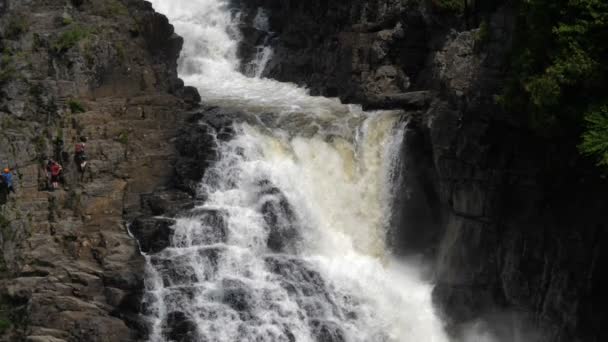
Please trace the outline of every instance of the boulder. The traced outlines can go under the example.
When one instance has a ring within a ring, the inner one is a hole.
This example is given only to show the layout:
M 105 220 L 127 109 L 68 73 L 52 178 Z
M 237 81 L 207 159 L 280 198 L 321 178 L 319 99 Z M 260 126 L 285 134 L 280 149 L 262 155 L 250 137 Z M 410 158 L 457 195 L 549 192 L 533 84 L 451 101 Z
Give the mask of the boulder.
M 139 217 L 133 221 L 129 229 L 131 233 L 135 236 L 139 242 L 141 251 L 145 253 L 158 253 L 170 245 L 174 230 L 173 227 L 175 220 L 171 219 L 161 218 Z

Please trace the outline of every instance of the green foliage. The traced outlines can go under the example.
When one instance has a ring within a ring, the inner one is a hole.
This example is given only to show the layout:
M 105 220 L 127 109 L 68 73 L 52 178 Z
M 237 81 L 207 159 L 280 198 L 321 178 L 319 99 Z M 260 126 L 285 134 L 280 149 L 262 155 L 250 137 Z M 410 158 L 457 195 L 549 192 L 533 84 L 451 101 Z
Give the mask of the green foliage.
M 73 47 L 79 42 L 89 36 L 89 31 L 79 26 L 75 26 L 62 33 L 55 41 L 52 45 L 52 50 L 56 53 L 64 53 Z
M 78 113 L 83 113 L 86 111 L 84 107 L 81 103 L 76 100 L 71 99 L 71 100 L 68 101 L 68 105 L 70 109 L 71 112 L 75 114 Z
M 519 14 L 518 27 L 510 72 L 511 77 L 501 99 L 506 108 L 515 114 L 526 114 L 530 128 L 539 134 L 550 137 L 576 137 L 582 134 L 585 139 L 580 149 L 586 154 L 599 156 L 603 148 L 601 135 L 608 135 L 607 131 L 601 129 L 602 110 L 592 109 L 601 107 L 607 102 L 605 89 L 608 81 L 608 2 L 604 0 L 519 0 Z
M 27 32 L 28 27 L 28 23 L 25 17 L 20 15 L 15 15 L 10 18 L 5 28 L 4 33 L 4 37 L 11 40 L 15 40 L 19 38 L 23 33 Z
M 608 105 L 604 105 L 598 109 L 589 112 L 585 118 L 587 128 L 583 135 L 583 141 L 579 147 L 582 153 L 597 158 L 599 165 L 608 166 Z
M 476 47 L 482 46 L 487 43 L 490 39 L 490 29 L 487 20 L 483 20 L 480 24 L 480 25 L 475 35 L 475 43 Z

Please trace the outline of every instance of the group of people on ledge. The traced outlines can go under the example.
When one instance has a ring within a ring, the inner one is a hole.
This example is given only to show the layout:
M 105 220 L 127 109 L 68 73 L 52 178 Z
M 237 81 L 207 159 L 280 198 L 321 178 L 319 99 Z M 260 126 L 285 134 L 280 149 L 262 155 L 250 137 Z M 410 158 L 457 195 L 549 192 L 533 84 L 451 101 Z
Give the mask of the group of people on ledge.
M 57 138 L 55 145 L 55 158 L 48 158 L 46 163 L 45 170 L 47 181 L 47 188 L 50 190 L 54 190 L 59 188 L 60 183 L 64 183 L 63 178 L 63 167 L 60 163 L 61 160 L 68 160 L 64 156 L 65 152 L 63 150 L 63 141 Z M 0 205 L 5 205 L 11 192 L 15 193 L 13 178 L 13 170 L 7 167 L 2 170 L 0 177 Z M 79 173 L 84 174 L 87 163 L 87 157 L 85 152 L 87 137 L 81 137 L 75 146 L 74 159 Z

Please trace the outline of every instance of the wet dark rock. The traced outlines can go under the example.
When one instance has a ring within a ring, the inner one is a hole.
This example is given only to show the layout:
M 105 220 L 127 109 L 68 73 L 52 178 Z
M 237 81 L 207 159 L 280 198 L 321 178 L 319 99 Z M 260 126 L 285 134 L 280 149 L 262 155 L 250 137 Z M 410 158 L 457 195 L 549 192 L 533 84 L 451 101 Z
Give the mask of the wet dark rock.
M 181 312 L 172 312 L 167 315 L 168 317 L 166 323 L 163 328 L 163 333 L 169 340 L 177 342 L 194 342 L 199 341 L 196 331 L 196 324 L 185 313 Z
M 400 93 L 410 90 L 423 90 L 419 75 L 426 61 L 429 41 L 433 34 L 426 21 L 424 6 L 407 5 L 399 1 L 386 3 L 342 0 L 330 2 L 312 1 L 304 5 L 275 0 L 257 0 L 253 1 L 238 1 L 240 7 L 250 9 L 244 20 L 256 14 L 259 6 L 269 11 L 271 36 L 267 37 L 274 48 L 274 56 L 268 65 L 267 74 L 273 78 L 305 85 L 310 88 L 312 94 L 339 97 L 350 102 L 364 101 L 366 96 L 378 97 L 385 94 Z M 255 45 L 253 41 L 245 41 L 248 46 Z
M 400 152 L 395 174 L 392 181 L 399 190 L 393 193 L 391 220 L 388 242 L 394 252 L 401 254 L 421 253 L 431 259 L 436 253 L 439 241 L 443 233 L 441 228 L 446 217 L 446 209 L 441 206 L 440 198 L 436 190 L 438 186 L 438 177 L 433 158 L 433 152 L 420 128 L 421 123 L 412 118 L 407 125 L 403 138 L 403 148 Z
M 253 298 L 246 284 L 241 281 L 233 279 L 224 279 L 222 282 L 223 298 L 223 302 L 228 305 L 235 310 L 239 312 L 245 312 L 250 311 L 255 303 L 252 302 Z
M 193 107 L 199 105 L 201 101 L 201 97 L 198 91 L 195 87 L 189 86 L 185 86 L 181 89 L 180 93 L 180 97 L 184 99 L 184 101 L 188 103 Z
M 274 255 L 265 258 L 265 262 L 268 269 L 279 277 L 282 286 L 289 294 L 292 299 L 296 301 L 309 318 L 317 318 L 325 316 L 328 307 L 337 315 L 339 310 L 329 294 L 327 286 L 320 274 L 304 261 L 296 258 L 283 255 Z
M 268 181 L 260 181 L 259 206 L 265 222 L 270 232 L 269 232 L 267 244 L 269 249 L 275 252 L 284 252 L 288 249 L 295 250 L 298 236 L 297 225 L 297 218 L 293 209 L 284 194 L 278 188 L 274 186 Z
M 228 228 L 224 212 L 218 210 L 200 209 L 196 209 L 189 212 L 188 215 L 201 221 L 201 229 L 195 232 L 192 232 L 192 245 L 209 245 L 226 242 L 228 233 Z
M 233 122 L 240 117 L 240 113 L 215 107 L 211 107 L 192 114 L 188 119 L 188 124 L 182 127 L 177 137 L 176 144 L 179 154 L 178 161 L 174 167 L 176 172 L 175 185 L 178 189 L 188 192 L 192 195 L 196 195 L 196 188 L 206 171 L 218 158 L 218 140 L 226 141 L 230 139 L 234 136 Z
M 163 281 L 165 287 L 188 285 L 190 285 L 198 281 L 195 271 L 189 262 L 189 255 L 174 255 L 170 253 L 168 254 L 158 254 L 153 256 L 150 261 L 159 272 L 158 272 Z
M 343 333 L 339 325 L 334 322 L 325 321 L 317 320 L 312 320 L 310 323 L 311 328 L 316 341 L 319 342 L 342 342 L 346 341 Z
M 133 221 L 129 229 L 139 242 L 142 252 L 147 253 L 156 253 L 161 251 L 170 245 L 174 231 L 172 227 L 176 223 L 173 219 L 141 217 Z
M 180 213 L 190 209 L 195 205 L 192 197 L 186 193 L 177 191 L 157 191 L 153 193 L 147 194 L 141 196 L 142 206 L 145 210 L 149 211 L 152 215 L 157 216 L 161 215 L 170 216 L 175 216 Z
M 393 109 L 399 109 L 418 110 L 428 108 L 434 97 L 432 93 L 428 91 L 418 91 L 413 92 L 394 94 L 382 94 L 371 97 L 364 97 L 362 103 L 364 110 Z

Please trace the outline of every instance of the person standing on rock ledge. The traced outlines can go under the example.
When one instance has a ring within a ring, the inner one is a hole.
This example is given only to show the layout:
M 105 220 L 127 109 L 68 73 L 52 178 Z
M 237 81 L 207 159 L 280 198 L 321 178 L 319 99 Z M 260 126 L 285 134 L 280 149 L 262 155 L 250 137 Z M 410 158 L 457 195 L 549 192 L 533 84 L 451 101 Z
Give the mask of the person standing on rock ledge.
M 80 173 L 84 174 L 87 162 L 87 158 L 85 152 L 87 138 L 83 136 L 84 137 L 80 137 L 80 142 L 78 142 L 75 146 L 75 151 L 74 160 L 77 166 Z
M 59 186 L 60 177 L 63 169 L 61 165 L 55 161 L 49 159 L 49 163 L 47 165 L 47 169 L 50 174 L 51 189 L 54 190 L 58 188 Z
M 5 168 L 3 171 L 2 176 L 4 182 L 7 188 L 7 190 L 10 194 L 10 192 L 15 193 L 13 182 L 12 174 L 9 168 Z

